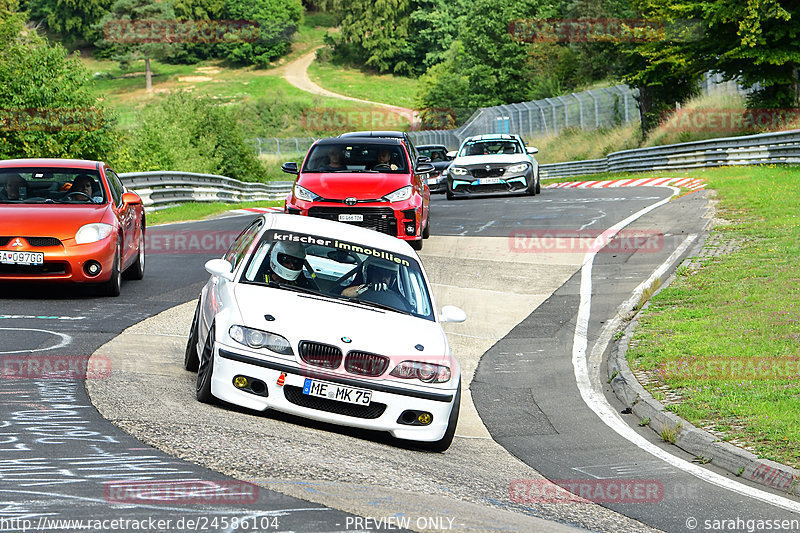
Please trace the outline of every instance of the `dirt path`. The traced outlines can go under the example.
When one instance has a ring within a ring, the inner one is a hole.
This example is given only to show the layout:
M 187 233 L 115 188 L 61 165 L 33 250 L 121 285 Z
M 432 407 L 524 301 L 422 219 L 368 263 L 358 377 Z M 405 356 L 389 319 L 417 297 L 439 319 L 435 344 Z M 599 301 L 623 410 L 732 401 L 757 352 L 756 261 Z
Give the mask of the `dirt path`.
M 350 97 L 329 91 L 321 87 L 312 81 L 308 74 L 308 68 L 314 60 L 316 55 L 317 47 L 285 66 L 283 76 L 290 84 L 304 91 L 321 96 L 336 98 L 384 108 L 389 110 L 407 119 L 410 124 L 415 124 L 418 120 L 418 113 L 412 109 Z

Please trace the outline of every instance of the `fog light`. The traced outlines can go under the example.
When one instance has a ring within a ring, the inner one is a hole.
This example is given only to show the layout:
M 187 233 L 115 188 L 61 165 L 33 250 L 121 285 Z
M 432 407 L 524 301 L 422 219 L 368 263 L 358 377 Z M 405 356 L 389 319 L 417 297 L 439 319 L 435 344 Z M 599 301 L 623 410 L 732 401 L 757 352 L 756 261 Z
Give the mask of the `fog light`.
M 419 414 L 417 418 L 418 422 L 422 425 L 428 425 L 432 422 L 433 418 L 431 414 L 423 412 Z
M 84 266 L 84 270 L 87 275 L 92 277 L 96 276 L 101 272 L 102 268 L 100 264 L 96 261 L 92 260 L 87 262 Z
M 415 227 L 413 223 L 412 224 L 408 224 L 405 226 L 405 230 L 408 235 L 413 235 L 415 232 Z
M 249 382 L 247 378 L 243 376 L 236 376 L 233 381 L 234 386 L 240 389 L 242 389 L 247 387 Z

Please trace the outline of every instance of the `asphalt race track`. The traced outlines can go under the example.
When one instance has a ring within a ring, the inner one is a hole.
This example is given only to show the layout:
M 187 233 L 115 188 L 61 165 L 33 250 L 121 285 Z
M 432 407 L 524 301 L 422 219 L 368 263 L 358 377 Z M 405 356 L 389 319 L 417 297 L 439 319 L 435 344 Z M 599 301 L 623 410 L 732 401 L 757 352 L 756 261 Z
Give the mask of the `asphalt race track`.
M 102 298 L 76 287 L 0 286 L 0 415 L 0 490 L 3 496 L 0 531 L 78 529 L 55 520 L 144 520 L 138 529 L 152 531 L 340 531 L 409 529 L 431 531 L 565 531 L 573 528 L 600 531 L 747 531 L 748 521 L 798 519 L 798 500 L 691 461 L 636 422 L 608 392 L 601 354 L 608 332 L 603 330 L 638 286 L 663 264 L 671 269 L 702 242 L 709 214 L 705 193 L 693 193 L 668 201 L 674 190 L 662 186 L 610 189 L 546 189 L 537 197 L 481 198 L 449 202 L 435 195 L 432 204 L 432 234 L 421 253 L 439 305 L 456 304 L 468 311 L 467 323 L 446 325 L 469 388 L 462 399 L 462 415 L 453 446 L 443 454 L 424 453 L 381 436 L 278 415 L 200 404 L 194 400 L 194 375 L 182 369 L 183 347 L 197 293 L 207 278 L 203 262 L 221 254 L 250 217 L 240 216 L 151 228 L 145 280 L 124 282 L 120 298 Z M 560 495 L 542 499 L 543 476 L 564 486 L 643 489 L 625 498 L 596 499 L 596 504 Z M 586 263 L 586 240 L 632 217 L 622 234 Z M 85 377 L 43 374 L 46 365 L 82 366 L 91 355 Z M 133 525 L 107 522 L 98 530 L 117 531 Z M 736 527 L 715 528 L 714 520 L 733 520 Z M 189 491 L 196 497 L 176 500 L 171 492 Z

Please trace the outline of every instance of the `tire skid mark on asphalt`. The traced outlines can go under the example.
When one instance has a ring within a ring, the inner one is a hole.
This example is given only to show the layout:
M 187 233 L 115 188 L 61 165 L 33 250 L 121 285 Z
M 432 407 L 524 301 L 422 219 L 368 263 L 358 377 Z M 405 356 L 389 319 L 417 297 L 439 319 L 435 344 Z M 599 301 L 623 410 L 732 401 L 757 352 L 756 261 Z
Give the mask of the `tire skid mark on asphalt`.
M 634 305 L 643 291 L 652 284 L 655 279 L 663 276 L 696 239 L 697 235 L 689 235 L 683 242 L 650 276 L 635 289 L 629 299 L 620 306 L 614 318 L 606 323 L 593 347 L 591 355 L 587 358 L 588 336 L 592 289 L 592 269 L 597 250 L 587 253 L 581 268 L 579 309 L 574 333 L 572 356 L 575 377 L 581 396 L 588 407 L 612 430 L 647 453 L 697 478 L 730 491 L 794 512 L 800 512 L 800 503 L 745 485 L 680 458 L 656 446 L 634 431 L 619 415 L 606 399 L 599 374 L 604 350 L 621 320 L 621 316 Z M 670 201 L 670 197 L 653 204 L 633 214 L 604 232 L 610 238 L 635 220 Z M 679 193 L 679 189 L 673 187 L 673 197 Z

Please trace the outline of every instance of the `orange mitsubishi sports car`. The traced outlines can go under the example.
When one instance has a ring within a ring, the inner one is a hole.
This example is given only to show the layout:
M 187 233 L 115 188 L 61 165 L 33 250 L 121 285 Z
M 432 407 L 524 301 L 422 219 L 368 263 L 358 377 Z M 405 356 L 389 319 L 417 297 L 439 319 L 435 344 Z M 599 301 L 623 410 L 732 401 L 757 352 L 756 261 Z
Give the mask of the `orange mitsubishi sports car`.
M 0 282 L 76 282 L 96 285 L 102 295 L 119 296 L 122 277 L 142 279 L 145 267 L 145 214 L 141 199 L 135 192 L 127 191 L 114 171 L 103 162 L 61 159 L 18 159 L 0 161 Z

